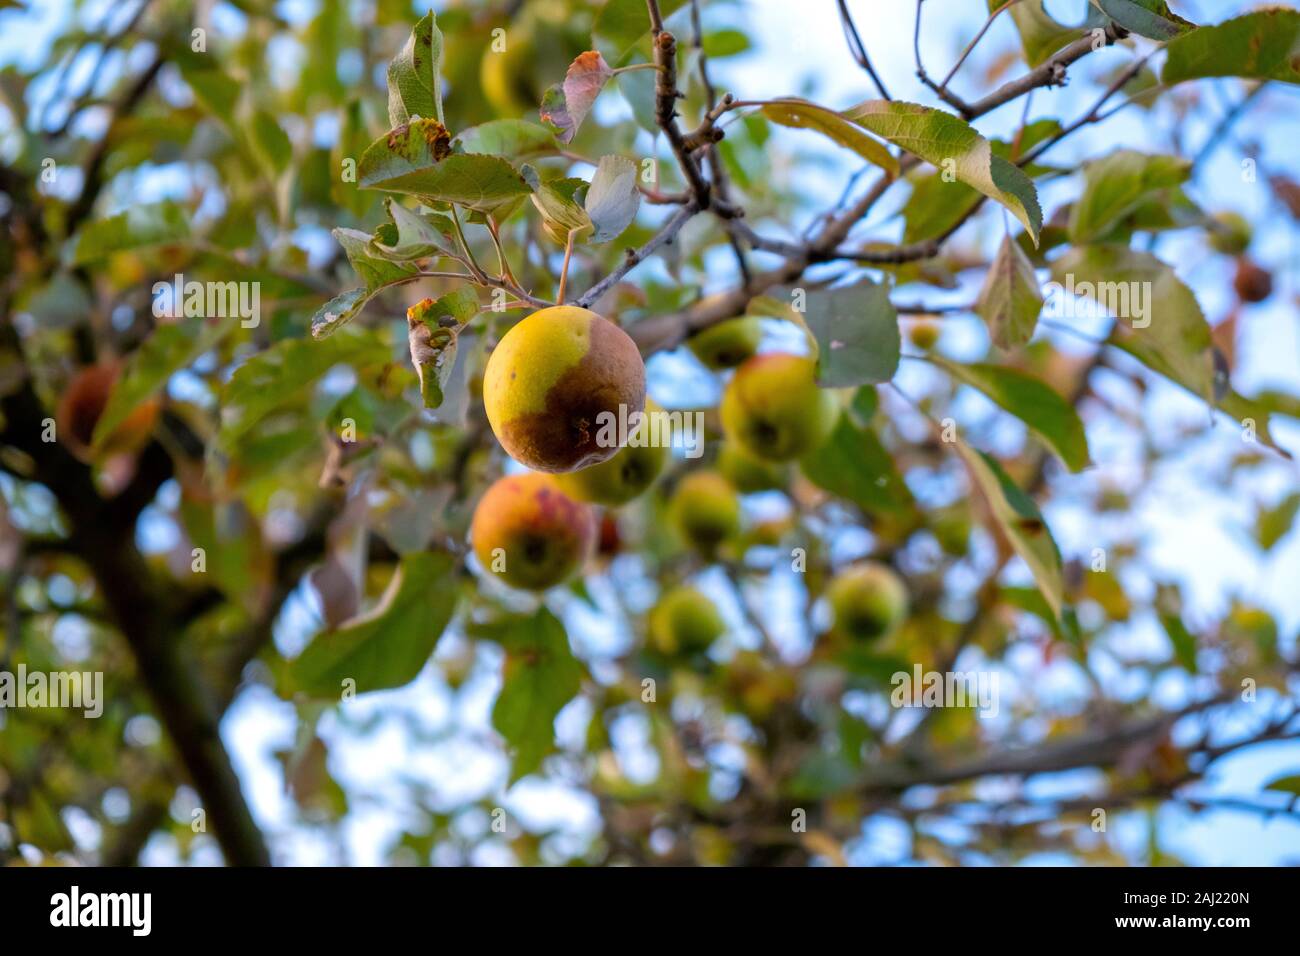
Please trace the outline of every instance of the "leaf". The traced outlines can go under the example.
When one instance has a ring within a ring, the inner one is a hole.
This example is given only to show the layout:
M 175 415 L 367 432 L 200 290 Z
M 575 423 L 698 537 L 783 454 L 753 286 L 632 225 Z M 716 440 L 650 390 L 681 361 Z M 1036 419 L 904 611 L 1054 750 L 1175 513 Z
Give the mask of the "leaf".
M 215 345 L 233 326 L 232 320 L 188 318 L 179 321 L 156 326 L 152 333 L 130 356 L 116 382 L 104 410 L 95 426 L 93 445 L 99 447 L 135 409 L 163 389 L 173 374 L 188 365 Z
M 563 83 L 552 87 L 546 91 L 539 111 L 540 119 L 552 129 L 560 142 L 566 144 L 571 142 L 605 84 L 615 74 L 598 51 L 587 51 L 575 58 L 569 66 Z
M 640 202 L 640 194 L 637 187 L 638 166 L 635 162 L 625 157 L 608 155 L 601 158 L 585 197 L 584 207 L 595 229 L 589 241 L 593 243 L 607 242 L 621 235 L 635 218 Z
M 1032 614 L 1044 621 L 1051 628 L 1054 638 L 1079 647 L 1081 640 L 1077 619 L 1071 610 L 1067 608 L 1060 618 L 1055 615 L 1041 592 L 1035 588 L 1004 587 L 999 590 L 1000 598 L 1008 604 Z
M 896 372 L 900 356 L 901 340 L 896 312 L 889 298 L 889 287 L 865 279 L 852 286 L 814 290 L 807 294 L 805 321 L 818 344 L 817 381 L 823 387 L 846 387 L 889 381 Z
M 1285 414 L 1281 409 L 1272 407 L 1269 403 L 1258 398 L 1254 399 L 1248 398 L 1230 388 L 1218 401 L 1218 408 L 1242 426 L 1252 425 L 1254 435 L 1287 459 L 1292 459 L 1292 454 L 1277 443 L 1270 431 L 1271 416 L 1274 412 Z
M 313 316 L 310 327 L 312 338 L 323 338 L 330 335 L 351 321 L 364 307 L 375 294 L 363 288 L 356 288 L 344 292 L 325 303 Z
M 188 214 L 175 202 L 166 200 L 156 204 L 134 205 L 111 217 L 90 222 L 83 227 L 78 234 L 73 255 L 73 265 L 83 265 L 95 261 L 116 252 L 174 243 L 190 237 Z
M 1071 471 L 1077 472 L 1088 466 L 1090 461 L 1085 429 L 1074 408 L 1058 392 L 1042 381 L 1021 371 L 993 364 L 980 363 L 962 364 L 934 355 L 931 360 L 961 382 L 978 389 L 998 405 L 1025 423 L 1031 431 L 1064 461 Z
M 853 502 L 867 512 L 905 513 L 911 509 L 912 497 L 892 457 L 871 428 L 857 426 L 848 415 L 843 414 L 827 441 L 800 460 L 800 468 L 809 481 L 829 492 Z
M 353 99 L 341 110 L 339 135 L 330 152 L 330 169 L 340 169 L 345 160 L 355 161 L 355 157 L 362 155 L 370 139 L 370 134 L 366 120 L 366 109 L 361 99 Z M 341 176 L 330 176 L 330 195 L 337 203 L 353 213 L 358 218 L 363 217 L 373 202 L 373 198 L 360 189 L 357 183 L 344 181 Z
M 338 699 L 346 680 L 353 680 L 358 693 L 399 687 L 416 678 L 433 651 L 454 612 L 458 595 L 454 580 L 455 558 L 444 552 L 417 552 L 403 557 L 380 601 L 374 609 L 345 623 L 336 630 L 319 634 L 289 667 L 295 688 L 312 696 Z
M 385 198 L 385 208 L 391 221 L 379 227 L 371 238 L 372 247 L 387 259 L 402 261 L 423 259 L 435 256 L 457 257 L 454 226 L 449 217 L 436 213 L 416 213 L 391 198 Z
M 182 491 L 178 517 L 188 540 L 185 546 L 187 559 L 191 548 L 201 548 L 205 556 L 205 572 L 229 600 L 249 613 L 255 613 L 265 598 L 271 571 L 271 557 L 262 536 L 261 526 L 243 501 L 237 498 L 213 501 L 210 493 L 200 485 L 181 478 Z
M 420 381 L 421 393 L 425 408 L 439 408 L 443 402 L 445 389 L 453 371 L 458 347 L 458 329 L 475 316 L 481 307 L 473 287 L 465 286 L 436 300 L 426 299 L 407 309 L 408 340 L 412 361 Z
M 510 777 L 511 784 L 540 768 L 544 756 L 553 749 L 555 716 L 580 690 L 584 669 L 571 652 L 563 624 L 543 606 L 531 617 L 518 619 L 494 634 L 506 651 L 503 685 L 492 711 L 492 725 L 505 739 L 513 752 L 513 762 Z
M 419 196 L 424 199 L 448 202 L 489 213 L 527 194 L 530 190 L 521 175 L 505 160 L 497 156 L 450 152 L 450 136 L 438 121 L 421 119 L 396 128 L 366 148 L 358 165 L 358 182 L 362 187 Z
M 899 161 L 881 144 L 874 138 L 863 133 L 859 127 L 835 112 L 812 102 L 796 98 L 789 98 L 766 102 L 762 108 L 762 113 L 774 122 L 787 127 L 816 130 L 838 144 L 855 152 L 861 157 L 886 171 L 890 177 L 897 177 L 899 173 Z
M 1198 669 L 1197 660 L 1197 650 L 1195 637 L 1189 632 L 1177 614 L 1163 613 L 1158 616 L 1173 646 L 1176 660 L 1182 667 L 1190 673 L 1197 673 Z
M 1272 8 L 1255 11 L 1217 25 L 1203 27 L 1172 40 L 1167 46 L 1167 54 L 1161 76 L 1161 82 L 1167 85 L 1194 78 L 1229 76 L 1300 83 L 1300 10 Z
M 1255 537 L 1262 551 L 1267 552 L 1291 531 L 1300 508 L 1300 492 L 1294 492 L 1282 499 L 1277 505 L 1270 508 L 1261 508 L 1256 515 Z
M 722 29 L 705 34 L 702 39 L 702 46 L 705 55 L 711 59 L 728 57 L 746 52 L 751 49 L 751 43 L 748 37 L 740 30 L 730 29 Z
M 437 25 L 435 16 L 431 11 L 417 22 L 401 51 L 390 63 L 387 74 L 389 125 L 395 129 L 415 118 L 443 120 L 440 72 L 443 53 L 443 36 Z
M 212 57 L 186 51 L 177 60 L 182 77 L 194 93 L 199 103 L 228 129 L 234 132 L 237 126 L 234 114 L 242 88 L 238 82 L 221 71 Z
M 331 233 L 343 248 L 350 264 L 364 283 L 367 291 L 373 293 L 388 285 L 414 276 L 419 270 L 408 262 L 397 262 L 375 255 L 371 243 L 371 236 L 358 230 L 339 228 Z
M 1026 227 L 1036 244 L 1042 224 L 1042 216 L 1033 182 L 1014 164 L 995 154 L 989 142 L 964 121 L 946 112 L 917 104 L 895 101 L 874 100 L 861 103 L 842 114 L 872 132 L 907 150 L 942 170 L 950 170 L 957 179 L 1005 206 Z
M 1293 794 L 1300 795 L 1300 774 L 1295 775 L 1287 775 L 1276 778 L 1265 785 L 1264 789 L 1285 792 Z
M 258 156 L 273 174 L 278 175 L 288 168 L 293 156 L 292 144 L 275 117 L 265 110 L 258 110 L 253 113 L 249 127 L 253 147 Z
M 627 102 L 637 124 L 653 134 L 658 134 L 659 129 L 655 114 L 656 88 L 654 71 L 638 70 L 617 74 L 616 84 L 621 94 Z M 720 146 L 726 145 L 724 141 Z
M 619 64 L 634 45 L 650 32 L 650 21 L 645 0 L 607 0 L 594 22 L 592 30 L 594 44 L 609 62 Z M 685 4 L 686 0 L 660 0 L 659 7 L 663 17 L 667 18 Z
M 941 236 L 957 226 L 980 201 L 980 193 L 959 181 L 946 182 L 941 172 L 914 171 L 907 176 L 913 187 L 903 209 L 905 226 L 903 239 L 905 243 L 919 242 Z M 1024 155 L 1040 142 L 1060 132 L 1062 126 L 1056 119 L 1043 119 L 1032 122 L 1021 128 L 1011 142 L 996 139 L 990 140 L 993 154 L 1009 161 L 1015 156 Z M 1026 168 L 1026 175 L 1034 176 L 1051 172 L 1048 168 L 1032 164 Z
M 1014 22 L 1019 33 L 1026 63 L 1033 68 L 1038 66 L 1067 44 L 1085 35 L 1086 29 L 1079 27 L 1067 27 L 1056 20 L 1045 10 L 1043 0 L 1021 0 L 1007 11 Z M 988 8 L 991 13 L 1006 5 L 1006 0 L 988 0 Z
M 1007 235 L 1004 239 L 991 265 L 973 310 L 985 321 L 993 341 L 999 348 L 1009 349 L 1024 345 L 1032 338 L 1044 301 L 1034 269 L 1021 247 Z
M 1171 12 L 1165 0 L 1092 0 L 1093 4 L 1123 28 L 1146 38 L 1159 41 L 1169 40 L 1196 28 L 1194 24 Z
M 391 349 L 372 333 L 350 331 L 321 340 L 286 339 L 251 357 L 236 369 L 221 393 L 221 430 L 219 442 L 226 449 L 254 425 L 278 408 L 300 396 L 331 368 L 341 363 L 348 363 L 356 367 L 383 364 L 391 360 Z
M 1193 293 L 1177 277 L 1170 267 L 1154 256 L 1120 245 L 1104 244 L 1070 249 L 1051 264 L 1055 287 L 1049 290 L 1048 309 L 1060 308 L 1063 300 L 1075 294 L 1111 305 L 1113 311 L 1129 313 L 1116 322 L 1111 341 L 1152 369 L 1207 401 L 1211 400 L 1214 378 L 1210 329 Z
M 1188 180 L 1191 172 L 1191 161 L 1180 157 L 1146 154 L 1126 149 L 1121 149 L 1085 165 L 1085 182 L 1081 196 L 1073 205 L 1069 225 L 1070 242 L 1084 244 L 1102 238 L 1123 218 L 1133 212 L 1155 191 L 1180 185 Z
M 533 168 L 525 165 L 523 173 L 532 190 L 530 198 L 543 217 L 543 227 L 551 239 L 561 245 L 566 244 L 571 234 L 577 239 L 581 239 L 594 232 L 594 226 L 584 206 L 584 201 L 589 184 L 585 180 L 571 177 L 542 182 Z
M 1053 614 L 1060 620 L 1063 612 L 1064 588 L 1060 553 L 1047 525 L 1033 500 L 1013 482 L 995 459 L 971 447 L 959 437 L 956 444 L 974 482 L 987 502 L 997 526 L 1012 548 L 1028 566 L 1039 589 Z
M 521 159 L 558 153 L 554 134 L 544 126 L 519 119 L 496 119 L 465 129 L 455 137 L 466 153 L 494 155 L 515 159 Z

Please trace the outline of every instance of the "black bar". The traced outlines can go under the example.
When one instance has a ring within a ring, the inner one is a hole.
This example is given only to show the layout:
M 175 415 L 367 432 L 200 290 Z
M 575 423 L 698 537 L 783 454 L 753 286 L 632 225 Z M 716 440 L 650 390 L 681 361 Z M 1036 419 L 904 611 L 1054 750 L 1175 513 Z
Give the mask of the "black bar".
M 1055 868 L 953 869 L 928 868 L 769 870 L 684 869 L 430 870 L 402 869 L 98 869 L 49 867 L 0 869 L 0 913 L 6 942 L 35 937 L 67 941 L 71 934 L 130 944 L 146 939 L 174 943 L 322 942 L 336 946 L 351 941 L 375 943 L 377 929 L 435 942 L 478 933 L 492 946 L 507 932 L 546 945 L 578 942 L 603 924 L 621 940 L 630 932 L 665 942 L 667 930 L 709 924 L 712 932 L 802 935 L 810 942 L 834 926 L 867 934 L 861 940 L 913 939 L 919 946 L 947 934 L 955 943 L 979 928 L 1000 941 L 1093 938 L 1185 939 L 1192 934 L 1224 942 L 1261 929 L 1272 936 L 1295 929 L 1296 872 L 1283 869 L 1109 869 Z M 74 885 L 84 914 L 92 894 L 149 894 L 149 935 L 136 936 L 129 916 L 142 927 L 143 909 L 124 909 L 122 897 L 111 901 L 121 915 L 117 927 L 53 926 L 51 918 L 67 920 Z

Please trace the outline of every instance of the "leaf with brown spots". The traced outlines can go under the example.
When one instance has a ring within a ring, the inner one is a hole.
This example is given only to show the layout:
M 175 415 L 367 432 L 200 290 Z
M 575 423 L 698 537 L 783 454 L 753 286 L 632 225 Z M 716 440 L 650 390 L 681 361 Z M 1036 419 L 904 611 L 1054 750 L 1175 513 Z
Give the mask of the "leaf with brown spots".
M 449 202 L 487 213 L 514 202 L 530 192 L 529 186 L 509 162 L 497 156 L 448 152 L 449 137 L 445 128 L 435 120 L 420 119 L 396 128 L 366 148 L 358 165 L 358 184 L 363 187 L 417 196 L 426 200 Z
M 1012 481 L 998 462 L 990 456 L 971 447 L 959 437 L 955 444 L 974 482 L 987 501 L 998 535 L 1006 540 L 1029 568 L 1040 591 L 1058 621 L 1063 613 L 1064 587 L 1061 557 L 1057 546 L 1034 501 Z
M 388 69 L 389 117 L 391 126 L 398 127 L 417 117 L 443 121 L 440 74 L 443 51 L 443 37 L 433 13 L 429 13 L 417 23 L 403 48 L 391 62 Z

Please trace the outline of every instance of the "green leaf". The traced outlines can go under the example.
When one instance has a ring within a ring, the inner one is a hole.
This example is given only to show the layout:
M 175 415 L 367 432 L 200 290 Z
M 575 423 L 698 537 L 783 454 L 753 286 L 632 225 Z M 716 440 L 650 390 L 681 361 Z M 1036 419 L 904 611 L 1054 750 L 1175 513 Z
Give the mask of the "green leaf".
M 554 134 L 544 126 L 519 119 L 495 119 L 464 130 L 455 137 L 466 153 L 494 155 L 514 159 L 523 159 L 558 153 Z
M 1019 33 L 1026 63 L 1032 67 L 1038 66 L 1063 47 L 1086 34 L 1086 29 L 1066 26 L 1055 20 L 1045 9 L 1043 0 L 1022 0 L 1007 11 L 1014 22 Z M 991 13 L 1006 5 L 1006 0 L 988 0 L 988 8 Z
M 530 198 L 543 217 L 543 227 L 551 239 L 561 245 L 566 244 L 570 235 L 580 240 L 591 234 L 595 228 L 584 206 L 584 202 L 589 184 L 585 180 L 571 177 L 542 182 L 533 168 L 525 165 L 523 173 L 532 191 Z
M 614 73 L 598 51 L 587 51 L 575 58 L 569 66 L 563 83 L 546 90 L 539 112 L 540 120 L 550 128 L 561 143 L 570 143 L 588 114 L 601 90 Z
M 368 292 L 374 292 L 386 286 L 414 276 L 419 270 L 412 263 L 395 261 L 375 255 L 370 235 L 358 230 L 339 228 L 331 233 L 343 248 L 349 262 L 362 280 Z
M 1270 431 L 1271 416 L 1274 412 L 1285 414 L 1283 410 L 1272 407 L 1264 400 L 1247 398 L 1230 388 L 1218 401 L 1218 408 L 1231 417 L 1242 427 L 1253 426 L 1254 436 L 1286 458 L 1291 460 L 1292 454 L 1277 443 Z
M 637 124 L 653 134 L 658 134 L 659 130 L 655 115 L 655 72 L 646 70 L 638 70 L 618 74 L 615 81 L 621 94 L 627 102 Z M 724 140 L 719 146 L 730 145 Z
M 187 318 L 167 324 L 160 324 L 130 357 L 115 384 L 106 406 L 95 427 L 93 444 L 99 447 L 137 407 L 163 389 L 173 374 L 188 365 L 218 342 L 232 327 L 236 320 L 220 319 Z
M 1123 28 L 1146 38 L 1159 41 L 1169 40 L 1196 28 L 1194 24 L 1173 13 L 1165 0 L 1092 0 L 1093 4 Z
M 323 338 L 332 334 L 352 320 L 377 293 L 373 293 L 364 288 L 350 289 L 329 300 L 314 314 L 310 324 L 311 335 L 315 338 Z
M 1198 673 L 1196 638 L 1189 632 L 1179 616 L 1175 614 L 1163 613 L 1158 616 L 1173 646 L 1176 660 L 1182 667 L 1190 673 Z
M 212 57 L 186 51 L 177 60 L 182 77 L 190 87 L 199 103 L 233 133 L 237 127 L 234 115 L 241 91 L 241 85 L 222 71 Z
M 1060 553 L 1047 525 L 1033 500 L 1014 483 L 995 459 L 971 447 L 959 437 L 956 444 L 974 482 L 988 503 L 995 522 L 1015 552 L 1027 565 L 1052 614 L 1061 619 L 1063 611 L 1064 587 Z
M 983 286 L 975 304 L 974 311 L 985 321 L 993 341 L 999 348 L 1009 349 L 1024 345 L 1032 338 L 1044 301 L 1034 269 L 1019 244 L 1008 235 L 1004 239 L 989 269 Z
M 1265 785 L 1264 789 L 1285 792 L 1293 794 L 1300 795 L 1300 774 L 1295 775 L 1288 775 L 1276 778 Z
M 492 712 L 492 726 L 504 737 L 513 752 L 513 762 L 510 777 L 511 784 L 540 768 L 543 758 L 553 749 L 555 716 L 580 690 L 584 669 L 571 652 L 563 624 L 544 606 L 531 617 L 517 619 L 494 634 L 506 651 L 503 685 Z
M 358 182 L 362 187 L 419 196 L 428 200 L 449 202 L 488 213 L 529 193 L 528 185 L 510 163 L 498 156 L 451 152 L 447 132 L 437 121 L 421 119 L 395 129 L 366 148 L 358 165 Z
M 597 48 L 610 63 L 622 63 L 623 58 L 651 29 L 645 0 L 608 0 L 597 16 L 592 28 L 593 40 Z M 684 5 L 687 0 L 661 0 L 659 6 L 662 16 L 666 18 Z
M 916 170 L 908 175 L 912 189 L 902 211 L 905 224 L 903 241 L 907 243 L 919 242 L 944 235 L 959 224 L 980 201 L 980 193 L 959 181 L 946 182 L 942 173 Z M 1060 132 L 1061 126 L 1056 119 L 1043 119 L 1026 124 L 1010 142 L 996 139 L 990 141 L 993 154 L 1009 161 L 1015 156 L 1024 155 L 1040 142 Z M 1031 164 L 1025 168 L 1027 175 L 1035 176 L 1051 172 L 1050 168 Z
M 1261 508 L 1257 514 L 1255 535 L 1261 549 L 1266 552 L 1270 550 L 1284 537 L 1288 534 L 1294 525 L 1297 514 L 1300 510 L 1300 492 L 1294 492 L 1285 497 L 1276 505 L 1270 508 Z
M 197 488 L 182 481 L 182 492 L 178 515 L 188 541 L 187 548 L 200 548 L 206 557 L 204 571 L 229 600 L 249 613 L 255 613 L 263 600 L 270 569 L 269 554 L 263 541 L 260 525 L 243 501 L 238 499 L 213 501 L 201 485 Z
M 1070 242 L 1084 244 L 1102 238 L 1123 218 L 1136 210 L 1155 191 L 1177 186 L 1187 181 L 1191 172 L 1191 161 L 1180 157 L 1145 154 L 1127 149 L 1121 149 L 1085 165 L 1085 182 L 1081 196 L 1073 205 L 1069 225 Z
M 1193 294 L 1168 265 L 1150 254 L 1119 245 L 1103 244 L 1070 249 L 1051 264 L 1056 287 L 1049 293 L 1049 308 L 1059 307 L 1072 292 L 1109 305 L 1112 311 L 1126 312 L 1115 325 L 1111 341 L 1144 364 L 1209 402 L 1212 397 L 1214 376 L 1210 328 Z
M 264 110 L 258 110 L 253 113 L 249 129 L 253 146 L 258 156 L 273 174 L 278 175 L 287 169 L 292 159 L 293 152 L 290 140 L 273 115 Z
M 625 157 L 608 155 L 601 158 L 585 197 L 584 207 L 595 229 L 589 242 L 600 243 L 612 240 L 622 234 L 635 218 L 640 202 L 640 194 L 637 187 L 638 168 L 636 163 Z
M 1025 423 L 1033 433 L 1061 458 L 1072 471 L 1077 472 L 1088 466 L 1090 461 L 1085 429 L 1075 410 L 1058 392 L 1042 381 L 1021 371 L 993 364 L 960 364 L 935 355 L 931 360 L 961 382 L 978 389 L 998 405 Z
M 134 205 L 117 215 L 87 223 L 78 233 L 73 256 L 73 265 L 84 265 L 116 252 L 174 243 L 189 238 L 189 215 L 171 199 L 156 204 Z
M 339 136 L 330 152 L 330 169 L 340 170 L 345 160 L 353 161 L 364 152 L 370 139 L 370 134 L 366 120 L 366 107 L 360 99 L 352 99 L 341 111 Z M 361 218 L 369 208 L 373 198 L 360 189 L 357 183 L 344 181 L 340 175 L 329 175 L 330 195 L 339 204 L 353 213 L 357 218 Z
M 1056 617 L 1041 592 L 1035 588 L 1003 587 L 998 593 L 1005 603 L 1030 613 L 1044 621 L 1051 629 L 1056 639 L 1078 646 L 1081 641 L 1077 619 L 1072 610 L 1067 607 L 1060 618 Z
M 950 171 L 957 179 L 1005 206 L 1025 227 L 1036 242 L 1042 225 L 1042 215 L 1033 183 L 1017 166 L 996 154 L 988 141 L 961 119 L 946 112 L 917 104 L 895 101 L 874 100 L 861 103 L 845 112 L 846 117 L 944 171 Z
M 384 364 L 392 358 L 392 350 L 372 333 L 349 331 L 322 340 L 286 339 L 253 356 L 236 369 L 221 393 L 221 445 L 227 448 L 257 423 L 283 405 L 299 397 L 333 366 L 344 363 L 359 367 Z
M 857 427 L 848 414 L 842 414 L 829 439 L 800 461 L 800 468 L 808 480 L 827 491 L 853 502 L 866 511 L 900 514 L 910 511 L 913 499 L 894 461 L 874 431 L 868 427 Z
M 443 121 L 440 73 L 443 54 L 443 36 L 437 25 L 435 15 L 431 11 L 418 21 L 402 50 L 390 63 L 388 70 L 388 104 L 390 127 L 397 128 L 407 123 L 414 117 Z
M 863 133 L 859 127 L 836 112 L 808 101 L 796 98 L 790 98 L 767 102 L 761 110 L 770 120 L 786 127 L 816 130 L 840 145 L 853 151 L 866 160 L 883 169 L 892 177 L 899 176 L 899 161 L 881 144 L 874 138 Z
M 817 381 L 823 387 L 846 387 L 889 381 L 897 370 L 901 345 L 897 314 L 889 298 L 889 287 L 865 279 L 852 286 L 814 290 L 807 294 L 805 321 L 818 346 Z
M 439 256 L 456 257 L 457 253 L 454 225 L 449 217 L 436 213 L 416 213 L 391 198 L 385 197 L 385 207 L 391 222 L 379 226 L 371 240 L 371 249 L 380 253 L 384 259 L 407 261 Z
M 1293 9 L 1272 8 L 1255 11 L 1214 26 L 1205 26 L 1172 40 L 1169 45 L 1160 80 L 1167 85 L 1194 78 L 1229 76 L 1300 83 L 1300 12 Z
M 703 51 L 708 58 L 723 58 L 740 54 L 746 52 L 751 49 L 751 41 L 741 30 L 723 29 L 704 34 L 702 41 Z
M 353 680 L 358 693 L 398 687 L 413 681 L 428 660 L 455 610 L 458 593 L 454 579 L 456 558 L 443 552 L 417 552 L 403 557 L 377 607 L 341 625 L 336 631 L 320 633 L 291 665 L 291 676 L 296 689 L 313 696 L 338 699 L 347 680 Z

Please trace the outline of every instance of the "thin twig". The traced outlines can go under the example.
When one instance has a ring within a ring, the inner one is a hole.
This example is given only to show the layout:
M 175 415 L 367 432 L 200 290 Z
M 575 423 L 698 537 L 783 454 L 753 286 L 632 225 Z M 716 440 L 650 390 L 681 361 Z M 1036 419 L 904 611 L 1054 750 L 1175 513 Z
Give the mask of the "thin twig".
M 860 67 L 866 71 L 883 99 L 888 100 L 892 99 L 881 81 L 874 68 L 848 9 L 846 0 L 838 0 L 838 9 L 844 32 L 851 54 Z

